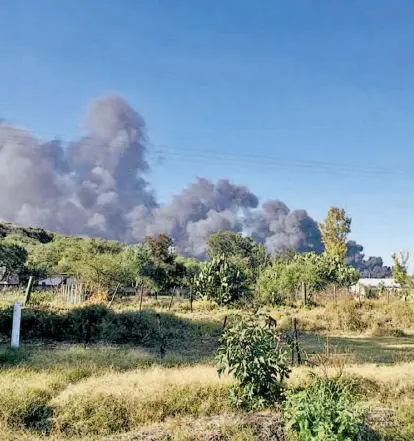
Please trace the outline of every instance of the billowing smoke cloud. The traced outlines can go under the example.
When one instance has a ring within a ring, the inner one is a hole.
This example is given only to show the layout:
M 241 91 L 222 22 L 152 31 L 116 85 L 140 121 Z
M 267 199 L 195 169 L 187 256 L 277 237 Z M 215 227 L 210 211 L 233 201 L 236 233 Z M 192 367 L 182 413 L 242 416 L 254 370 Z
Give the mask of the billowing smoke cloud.
M 365 260 L 365 256 L 363 252 L 363 245 L 358 244 L 354 241 L 348 241 L 347 245 L 347 249 L 346 260 L 347 264 L 352 266 L 356 268 L 359 272 L 362 278 L 387 278 L 392 277 L 392 269 L 388 266 L 384 266 L 383 261 L 381 257 L 374 257 L 372 256 Z
M 318 253 L 322 251 L 321 238 L 317 223 L 309 216 L 305 210 L 298 210 L 292 211 L 282 202 L 277 200 L 273 200 L 264 203 L 261 210 L 252 214 L 246 221 L 247 230 L 254 239 L 265 244 L 267 249 L 271 252 L 278 250 L 279 251 L 290 249 L 302 252 L 309 251 L 314 251 Z
M 0 218 L 20 224 L 40 226 L 58 232 L 79 235 L 96 236 L 130 242 L 140 242 L 149 234 L 163 233 L 172 237 L 181 253 L 201 257 L 205 252 L 205 242 L 209 235 L 221 230 L 245 232 L 266 245 L 269 251 L 292 249 L 300 251 L 322 251 L 320 234 L 315 221 L 303 210 L 290 211 L 283 202 L 276 200 L 265 202 L 260 208 L 258 198 L 245 187 L 236 185 L 223 178 L 216 183 L 200 177 L 172 199 L 171 205 L 161 206 L 157 203 L 154 194 L 144 176 L 150 167 L 146 161 L 146 133 L 144 120 L 120 96 L 112 96 L 93 102 L 84 122 L 85 135 L 67 146 L 58 141 L 42 142 L 25 130 L 0 123 Z

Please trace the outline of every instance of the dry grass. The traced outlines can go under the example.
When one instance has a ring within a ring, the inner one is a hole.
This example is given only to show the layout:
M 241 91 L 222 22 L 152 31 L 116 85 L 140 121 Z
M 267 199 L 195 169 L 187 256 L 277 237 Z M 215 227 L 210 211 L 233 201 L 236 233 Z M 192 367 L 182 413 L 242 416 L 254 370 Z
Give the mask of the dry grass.
M 377 337 L 366 333 L 358 335 L 341 333 L 328 336 L 320 336 L 309 333 L 301 333 L 300 338 L 300 343 L 301 347 L 308 355 L 312 359 L 317 354 L 325 354 L 327 358 L 340 355 L 345 360 L 347 364 L 357 363 L 361 364 L 370 363 L 386 364 L 408 362 L 414 359 L 414 334 L 410 333 L 403 337 L 387 336 Z
M 160 362 L 156 347 L 143 348 L 124 345 L 92 345 L 86 348 L 74 345 L 29 345 L 16 352 L 3 348 L 0 352 L 0 440 L 35 440 L 46 439 L 53 441 L 67 437 L 74 439 L 101 440 L 103 436 L 137 430 L 154 424 L 167 425 L 179 440 L 197 439 L 189 429 L 213 415 L 227 415 L 230 411 L 228 399 L 229 378 L 219 379 L 212 361 L 222 320 L 231 311 L 222 309 L 209 309 L 208 305 L 196 305 L 192 314 L 185 309 L 186 301 L 178 301 L 173 306 L 177 311 L 171 319 L 166 317 L 165 326 L 169 331 L 166 357 Z M 299 317 L 300 333 L 300 346 L 332 376 L 341 368 L 344 374 L 357 380 L 359 391 L 365 404 L 374 407 L 392 408 L 395 415 L 396 426 L 404 425 L 404 433 L 394 428 L 387 431 L 388 441 L 413 441 L 414 430 L 410 421 L 414 414 L 414 343 L 413 324 L 414 308 L 410 304 L 374 302 L 368 301 L 360 305 L 353 301 L 312 308 L 280 308 L 272 312 L 279 321 L 279 327 L 289 328 L 292 315 Z M 294 369 L 287 386 L 294 388 L 307 385 L 310 368 L 301 367 Z M 233 424 L 229 424 L 228 433 L 224 439 L 253 441 L 254 437 L 249 429 L 236 431 Z M 135 305 L 115 305 L 117 309 L 133 309 Z M 148 305 L 165 312 L 165 305 Z M 237 419 L 232 417 L 223 427 Z M 317 372 L 322 368 L 317 366 L 313 370 Z
M 138 370 L 122 373 L 110 373 L 100 376 L 90 378 L 68 388 L 57 397 L 57 402 L 64 402 L 70 398 L 74 394 L 102 393 L 122 396 L 126 395 L 145 400 L 159 394 L 163 394 L 165 389 L 171 386 L 184 387 L 192 386 L 199 387 L 226 385 L 230 384 L 230 378 L 226 377 L 220 379 L 215 368 L 211 366 L 199 365 L 179 368 L 165 368 L 157 366 L 144 370 Z
M 159 367 L 118 374 L 109 374 L 83 381 L 66 389 L 51 401 L 51 405 L 55 412 L 56 429 L 67 435 L 103 435 L 135 429 L 154 423 L 163 421 L 167 418 L 189 415 L 198 416 L 214 415 L 230 410 L 227 398 L 230 379 L 219 379 L 215 370 L 211 367 L 197 366 L 193 367 L 173 368 L 168 369 Z
M 101 436 L 133 430 L 172 418 L 187 416 L 197 417 L 218 414 L 229 411 L 228 394 L 229 378 L 219 379 L 214 367 L 199 366 L 176 368 L 157 367 L 124 372 L 96 373 L 85 379 L 77 370 L 67 371 L 47 370 L 39 372 L 23 368 L 13 368 L 0 374 L 0 430 L 5 433 L 13 429 L 22 433 L 21 439 L 35 438 L 37 434 L 55 434 L 75 436 Z
M 414 303 L 408 303 L 401 301 L 393 301 L 389 303 L 378 300 L 365 300 L 361 302 L 354 300 L 342 300 L 344 301 L 330 302 L 324 305 L 310 308 L 293 308 L 283 307 L 273 310 L 272 314 L 279 322 L 279 326 L 283 329 L 289 329 L 291 325 L 291 318 L 294 316 L 298 318 L 302 330 L 307 331 L 324 333 L 341 332 L 354 333 L 371 332 L 379 328 L 383 329 L 382 335 L 386 334 L 387 328 L 391 332 L 387 335 L 392 335 L 393 330 L 398 329 L 405 331 L 414 330 Z

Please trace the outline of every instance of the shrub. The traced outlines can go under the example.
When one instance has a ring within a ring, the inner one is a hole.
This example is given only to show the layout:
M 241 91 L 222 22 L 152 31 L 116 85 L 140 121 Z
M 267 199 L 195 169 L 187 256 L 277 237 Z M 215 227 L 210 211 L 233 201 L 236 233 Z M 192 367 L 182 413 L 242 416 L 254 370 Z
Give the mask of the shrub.
M 204 262 L 201 266 L 199 273 L 194 279 L 193 284 L 193 289 L 197 297 L 201 298 L 206 297 L 207 299 L 215 301 L 219 305 L 224 305 L 229 304 L 242 298 L 250 296 L 249 284 L 249 280 L 245 271 L 223 256 L 213 258 L 211 261 Z
M 287 296 L 281 287 L 280 274 L 279 268 L 281 267 L 281 264 L 269 266 L 262 271 L 259 275 L 256 285 L 256 297 L 259 301 L 261 303 L 276 305 L 282 305 L 286 300 Z
M 353 299 L 348 301 L 339 302 L 336 304 L 328 304 L 324 312 L 322 319 L 331 322 L 326 324 L 328 329 L 337 329 L 342 331 L 361 332 L 366 331 L 369 327 L 373 325 L 373 312 L 369 310 L 370 306 L 369 303 L 365 302 L 361 304 Z
M 52 303 L 56 298 L 56 296 L 53 292 L 49 291 L 34 291 L 30 299 L 30 304 L 31 306 L 36 305 L 48 305 Z
M 275 329 L 268 317 L 258 314 L 253 314 L 246 317 L 236 317 L 234 321 L 224 332 L 220 339 L 220 345 L 217 352 L 217 366 L 219 375 L 228 372 L 234 376 L 237 383 L 231 387 L 230 398 L 233 405 L 237 407 L 249 409 L 258 409 L 273 405 L 280 396 L 284 379 L 288 377 L 290 371 L 287 364 L 287 352 L 283 347 L 279 338 L 276 334 Z
M 95 340 L 99 338 L 100 325 L 108 313 L 108 309 L 101 305 L 93 305 L 75 309 L 71 312 L 71 321 L 72 335 L 74 339 L 87 343 L 92 340 Z
M 25 392 L 24 397 L 21 393 L 16 396 L 12 393 L 8 394 L 7 396 L 3 396 L 2 407 L 3 418 L 10 428 L 19 429 L 27 429 L 38 432 L 45 433 L 49 433 L 51 426 L 51 419 L 53 412 L 48 403 L 50 399 L 50 395 L 46 391 L 33 389 Z
M 1 308 L 0 311 L 0 335 L 8 337 L 10 337 L 11 333 L 12 325 L 13 307 L 11 306 L 12 307 Z
M 141 344 L 153 339 L 156 332 L 156 325 L 155 320 L 152 315 L 144 311 L 140 314 L 133 311 L 127 311 L 117 314 L 112 313 L 105 316 L 100 326 L 100 336 L 102 340 L 114 343 L 141 342 Z
M 297 434 L 299 441 L 354 441 L 361 431 L 364 418 L 362 410 L 357 405 L 352 390 L 353 384 L 336 378 L 331 379 L 319 376 L 305 391 L 287 393 L 284 408 L 289 427 Z

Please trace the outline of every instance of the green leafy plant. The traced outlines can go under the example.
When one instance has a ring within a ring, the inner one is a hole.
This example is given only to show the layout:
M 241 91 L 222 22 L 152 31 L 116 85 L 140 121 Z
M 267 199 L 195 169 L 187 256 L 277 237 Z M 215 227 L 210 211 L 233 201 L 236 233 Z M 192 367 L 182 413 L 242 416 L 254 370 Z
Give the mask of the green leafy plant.
M 361 431 L 364 418 L 362 410 L 358 406 L 352 390 L 354 383 L 337 378 L 317 377 L 308 389 L 298 392 L 286 392 L 285 413 L 290 429 L 296 433 L 299 441 L 352 441 L 356 440 Z
M 217 367 L 219 375 L 226 373 L 233 375 L 235 382 L 230 391 L 230 401 L 236 407 L 248 410 L 253 409 L 260 409 L 274 405 L 281 395 L 283 388 L 283 382 L 289 375 L 290 371 L 287 361 L 287 353 L 280 338 L 276 333 L 275 322 L 267 316 L 258 313 L 245 316 L 235 316 L 230 324 L 224 331 L 220 339 L 220 345 L 217 352 Z
M 212 259 L 211 261 L 204 262 L 201 266 L 199 273 L 194 279 L 193 284 L 194 291 L 197 297 L 205 297 L 216 302 L 219 305 L 225 305 L 247 296 L 250 292 L 248 285 L 248 279 L 242 269 L 238 267 L 223 255 Z

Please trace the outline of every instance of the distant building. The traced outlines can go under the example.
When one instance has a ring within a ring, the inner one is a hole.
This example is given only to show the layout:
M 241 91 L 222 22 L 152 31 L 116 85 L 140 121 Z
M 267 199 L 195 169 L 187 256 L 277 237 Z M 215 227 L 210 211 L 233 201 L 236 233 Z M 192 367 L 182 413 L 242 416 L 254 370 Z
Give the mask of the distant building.
M 0 286 L 18 286 L 19 284 L 19 277 L 17 276 L 12 276 L 12 275 L 4 278 L 2 277 L 0 281 Z
M 51 277 L 46 279 L 40 280 L 37 284 L 41 286 L 47 286 L 49 287 L 61 285 L 70 285 L 76 283 L 75 279 L 74 278 L 67 275 L 63 275 L 62 274 L 58 275 L 55 275 Z
M 350 291 L 357 294 L 365 294 L 369 290 L 375 291 L 380 288 L 387 290 L 391 290 L 392 291 L 400 289 L 400 284 L 396 283 L 392 278 L 383 278 L 379 279 L 369 278 L 361 278 L 356 284 L 350 287 Z
M 168 249 L 169 253 L 172 254 L 177 254 L 177 250 L 176 246 L 170 246 Z

